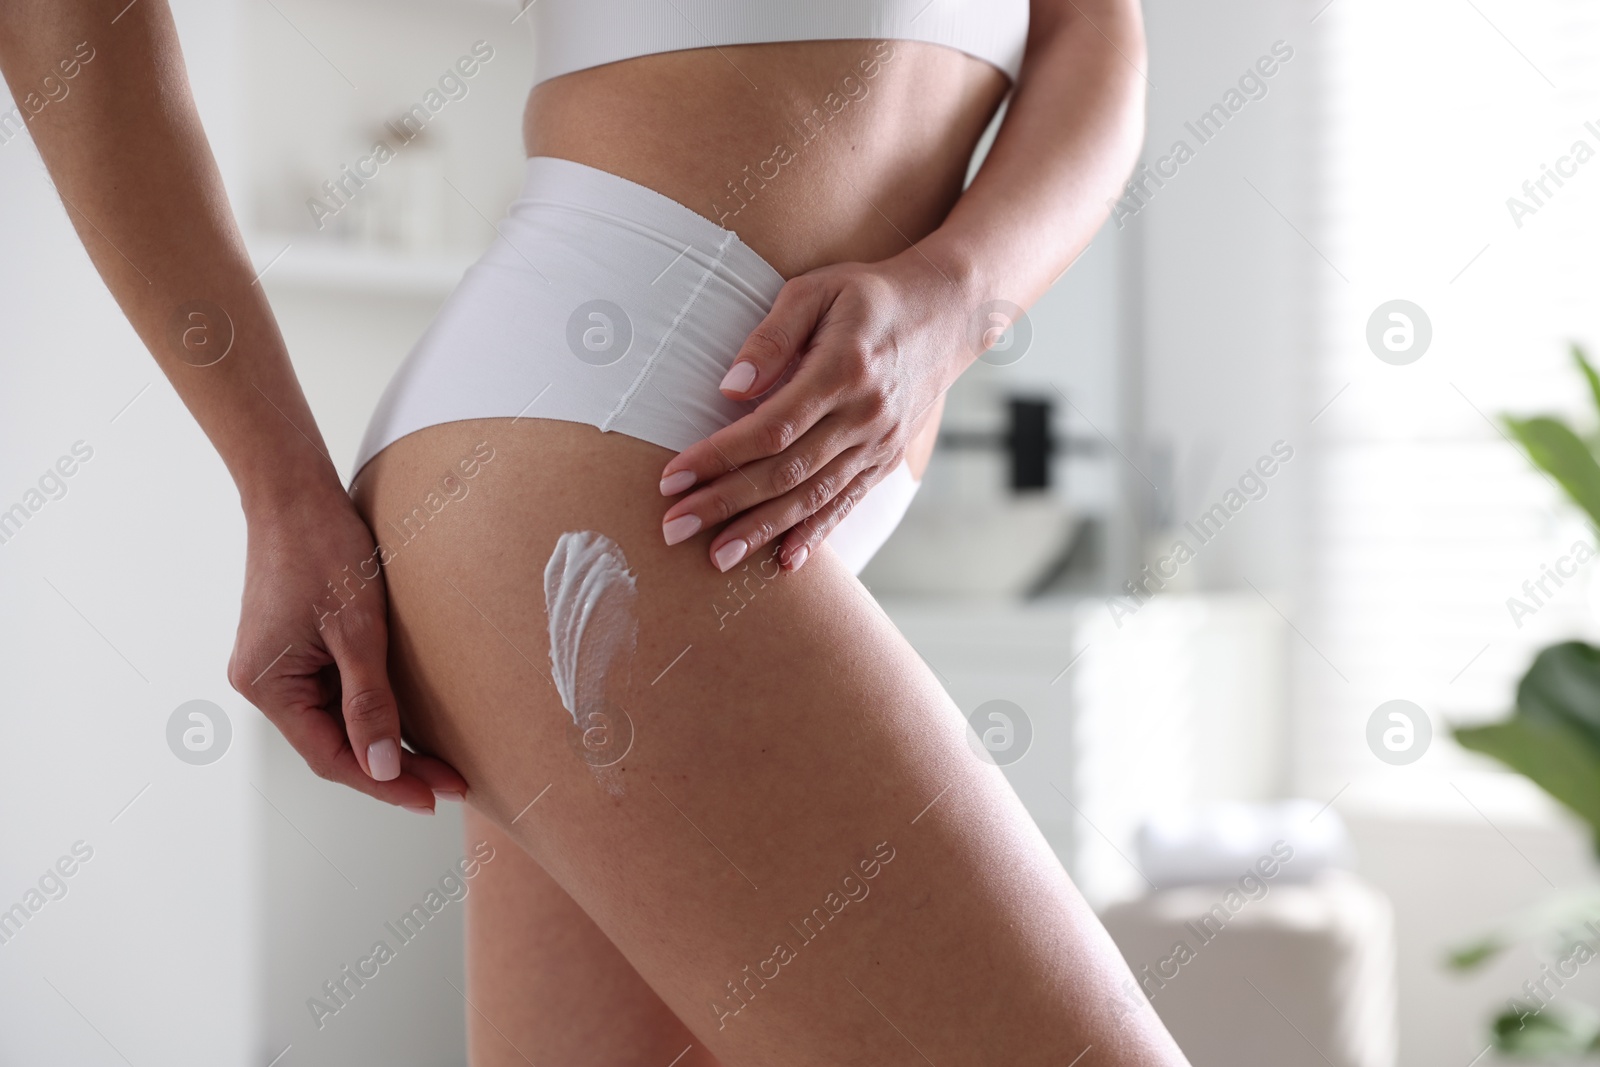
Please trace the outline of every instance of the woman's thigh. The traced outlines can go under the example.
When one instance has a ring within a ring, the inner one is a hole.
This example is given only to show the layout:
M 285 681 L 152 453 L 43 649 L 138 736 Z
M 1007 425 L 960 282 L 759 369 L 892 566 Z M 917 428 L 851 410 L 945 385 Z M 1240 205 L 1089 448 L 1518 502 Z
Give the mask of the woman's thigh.
M 495 848 L 495 862 L 482 867 L 466 900 L 469 1062 L 475 1067 L 524 1067 L 528 1062 L 576 1067 L 614 1067 L 620 1063 L 664 1067 L 717 1067 L 715 1061 L 570 896 L 508 834 L 469 806 L 463 810 L 468 841 L 486 840 Z
M 363 471 L 356 496 L 387 548 L 392 667 L 411 739 L 451 762 L 470 782 L 468 801 L 517 841 L 580 906 L 704 1046 L 725 1063 L 1064 1062 L 1093 1045 L 1102 1064 L 1182 1062 L 1149 1013 L 1124 1010 L 1125 967 L 997 770 L 972 754 L 959 712 L 863 589 L 825 550 L 798 572 L 780 574 L 765 556 L 720 575 L 705 560 L 710 530 L 682 546 L 663 545 L 656 480 L 668 450 L 584 426 L 527 419 L 448 423 L 399 440 Z M 606 718 L 578 728 L 552 683 L 543 574 L 560 535 L 595 530 L 617 544 L 636 578 L 637 645 L 610 672 Z
M 466 906 L 466 964 L 471 1006 L 467 1017 L 470 1063 L 479 1067 L 550 1061 L 576 1067 L 634 1063 L 692 1067 L 718 1067 L 716 1062 L 571 897 L 517 843 L 485 816 L 466 804 L 462 809 L 467 841 L 489 841 L 501 861 L 481 873 Z M 929 461 L 943 400 L 932 408 L 924 426 L 914 437 L 905 457 L 913 477 L 920 480 Z M 877 543 L 888 530 L 855 530 L 852 535 Z M 845 523 L 877 520 L 853 510 Z

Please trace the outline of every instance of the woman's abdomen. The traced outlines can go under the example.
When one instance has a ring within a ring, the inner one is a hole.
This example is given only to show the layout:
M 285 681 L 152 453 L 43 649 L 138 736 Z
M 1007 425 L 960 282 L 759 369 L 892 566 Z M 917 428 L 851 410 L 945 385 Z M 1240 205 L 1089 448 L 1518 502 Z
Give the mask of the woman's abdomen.
M 587 164 L 652 188 L 735 232 L 787 278 L 830 263 L 879 260 L 894 255 L 939 225 L 960 193 L 972 152 L 1007 88 L 1007 78 L 991 65 L 953 49 L 921 42 L 846 40 L 748 45 L 657 54 L 586 70 L 541 83 L 530 96 L 523 133 L 529 156 L 556 156 Z

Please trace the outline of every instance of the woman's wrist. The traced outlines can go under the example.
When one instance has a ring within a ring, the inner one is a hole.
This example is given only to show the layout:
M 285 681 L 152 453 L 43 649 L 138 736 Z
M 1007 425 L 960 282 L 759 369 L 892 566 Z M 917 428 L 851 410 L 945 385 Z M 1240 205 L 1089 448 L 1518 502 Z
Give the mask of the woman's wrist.
M 936 284 L 935 291 L 941 299 L 956 304 L 975 306 L 992 296 L 986 292 L 989 274 L 982 251 L 959 232 L 950 230 L 948 224 L 940 227 L 897 256 L 908 269 L 925 275 Z
M 900 269 L 926 286 L 931 304 L 939 310 L 933 317 L 960 332 L 960 342 L 948 348 L 949 358 L 941 384 L 946 388 L 979 358 L 983 349 L 980 339 L 984 331 L 986 305 L 1003 295 L 992 290 L 993 284 L 985 257 L 959 234 L 946 232 L 941 228 L 896 257 Z
M 317 454 L 314 459 L 291 462 L 272 462 L 251 470 L 235 472 L 235 479 L 242 508 L 249 522 L 278 523 L 331 506 L 351 507 L 351 501 L 331 461 Z

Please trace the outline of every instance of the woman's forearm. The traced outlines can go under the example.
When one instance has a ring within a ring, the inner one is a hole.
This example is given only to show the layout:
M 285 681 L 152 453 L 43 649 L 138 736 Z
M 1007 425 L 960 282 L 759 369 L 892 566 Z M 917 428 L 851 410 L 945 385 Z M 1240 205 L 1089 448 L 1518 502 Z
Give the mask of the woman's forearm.
M 663 536 L 674 544 L 672 530 L 722 523 L 707 550 L 716 566 L 731 548 L 739 559 L 772 542 L 786 571 L 798 568 L 871 486 L 898 468 L 945 392 L 995 338 L 993 329 L 1016 312 L 994 308 L 992 301 L 1027 306 L 1043 293 L 1083 249 L 1107 216 L 1106 204 L 1132 169 L 1143 135 L 1145 45 L 1137 0 L 1032 0 L 1026 57 L 1006 116 L 981 170 L 940 226 L 906 250 L 880 262 L 835 264 L 792 278 L 734 358 L 750 372 L 724 379 L 723 395 L 736 400 L 761 400 L 755 410 L 674 456 L 660 472 L 664 496 L 690 490 L 663 515 Z
M 976 300 L 1004 299 L 1025 307 L 1037 299 L 1083 250 L 1107 217 L 1107 200 L 1114 200 L 1136 161 L 1144 132 L 1145 49 L 1141 17 L 1137 0 L 1034 0 L 1026 60 L 1005 117 L 981 169 L 940 228 L 918 245 Z
M 172 18 L 165 0 L 101 3 L 90 0 L 0 0 L 0 66 L 71 220 L 108 288 L 232 473 L 248 512 L 269 511 L 306 492 L 341 488 L 338 477 L 294 374 L 282 338 L 249 260 L 193 102 Z

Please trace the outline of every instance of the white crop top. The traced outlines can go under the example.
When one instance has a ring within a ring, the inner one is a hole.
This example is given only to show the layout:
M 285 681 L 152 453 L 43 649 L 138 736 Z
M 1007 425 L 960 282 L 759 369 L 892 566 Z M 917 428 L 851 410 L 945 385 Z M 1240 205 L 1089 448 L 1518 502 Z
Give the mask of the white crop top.
M 1015 82 L 1020 69 L 1029 21 L 1029 0 L 535 0 L 527 5 L 526 16 L 534 35 L 537 80 L 542 81 L 579 70 L 644 55 L 713 46 L 808 40 L 875 39 L 923 41 L 953 48 L 992 64 Z

